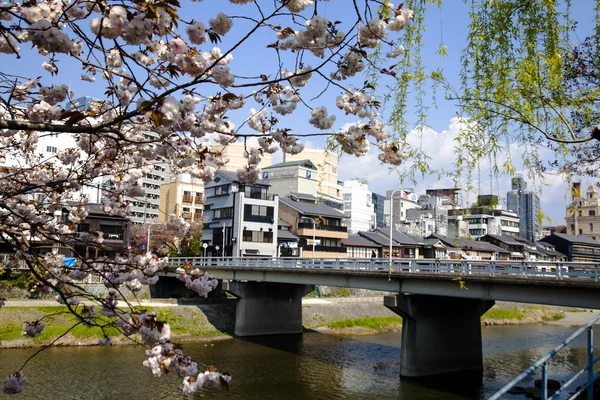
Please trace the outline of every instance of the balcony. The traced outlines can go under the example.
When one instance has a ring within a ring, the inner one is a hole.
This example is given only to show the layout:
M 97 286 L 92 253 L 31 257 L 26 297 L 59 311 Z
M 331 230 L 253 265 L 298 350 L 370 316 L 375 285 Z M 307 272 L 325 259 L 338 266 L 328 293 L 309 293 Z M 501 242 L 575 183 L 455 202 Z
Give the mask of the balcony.
M 203 200 L 204 200 L 202 195 L 197 195 L 195 199 L 195 204 L 203 204 Z
M 269 216 L 249 215 L 245 215 L 244 217 L 244 221 L 251 222 L 256 222 L 273 224 L 274 222 L 274 218 L 273 216 Z
M 271 200 L 271 202 L 274 198 L 274 196 L 273 194 L 269 194 L 254 192 L 250 192 L 252 193 L 245 192 L 244 195 L 245 198 L 259 199 L 262 200 Z
M 198 223 L 202 222 L 202 213 L 195 213 L 193 219 L 194 222 L 200 222 Z
M 328 246 L 316 245 L 314 246 L 315 252 L 340 253 L 348 254 L 345 247 Z M 303 245 L 305 246 L 302 246 L 304 252 L 311 252 L 313 248 L 313 246 L 311 245 Z
M 316 230 L 319 231 L 343 232 L 347 232 L 347 227 L 343 226 L 335 225 L 328 225 L 324 224 L 318 225 L 317 223 L 316 228 Z M 298 229 L 309 229 L 312 231 L 313 227 L 313 223 L 311 222 L 299 222 L 298 225 Z
M 193 201 L 193 199 L 191 195 L 184 195 L 183 198 L 183 203 L 192 203 Z

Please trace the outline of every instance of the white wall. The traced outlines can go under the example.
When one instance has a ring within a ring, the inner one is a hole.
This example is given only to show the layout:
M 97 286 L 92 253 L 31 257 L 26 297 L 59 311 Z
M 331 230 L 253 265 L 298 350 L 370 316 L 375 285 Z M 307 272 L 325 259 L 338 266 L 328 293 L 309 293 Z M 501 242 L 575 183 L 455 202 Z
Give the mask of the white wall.
M 344 182 L 343 190 L 344 194 L 344 212 L 346 219 L 345 224 L 348 228 L 350 232 L 355 233 L 359 231 L 368 231 L 372 229 L 375 221 L 375 217 L 374 206 L 372 202 L 372 192 L 368 190 L 368 185 L 357 180 L 349 180 Z

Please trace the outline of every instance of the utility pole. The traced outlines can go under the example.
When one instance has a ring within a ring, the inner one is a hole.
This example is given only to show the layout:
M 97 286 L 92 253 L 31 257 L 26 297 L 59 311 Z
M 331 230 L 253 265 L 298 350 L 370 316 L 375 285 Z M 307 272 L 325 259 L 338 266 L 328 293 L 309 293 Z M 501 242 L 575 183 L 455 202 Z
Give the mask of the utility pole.
M 222 251 L 222 257 L 224 260 L 225 256 L 225 222 L 223 222 L 223 230 Z

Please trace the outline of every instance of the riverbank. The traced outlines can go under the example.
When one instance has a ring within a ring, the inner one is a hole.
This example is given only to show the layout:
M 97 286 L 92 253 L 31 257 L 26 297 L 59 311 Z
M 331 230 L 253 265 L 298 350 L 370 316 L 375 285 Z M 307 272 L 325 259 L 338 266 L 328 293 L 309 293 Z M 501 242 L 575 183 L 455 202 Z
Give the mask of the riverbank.
M 305 328 L 329 334 L 344 335 L 368 334 L 399 331 L 401 327 L 402 318 L 383 306 L 382 297 L 306 298 L 303 302 L 303 322 Z M 49 343 L 69 329 L 78 321 L 67 312 L 65 306 L 55 306 L 54 302 L 46 300 L 21 301 L 7 301 L 7 306 L 0 308 L 0 348 L 37 347 Z M 195 341 L 212 341 L 232 338 L 235 319 L 235 299 L 222 304 L 198 305 L 178 305 L 176 301 L 172 301 L 150 302 L 142 305 L 146 310 L 157 312 L 159 318 L 170 324 L 174 340 L 178 342 Z M 496 325 L 549 323 L 563 325 L 583 325 L 597 314 L 571 308 L 551 307 L 499 302 L 481 318 L 482 325 Z M 72 346 L 95 345 L 104 335 L 100 328 L 88 328 L 80 325 L 74 328 L 55 343 L 59 346 Z M 32 322 L 43 317 L 47 326 L 42 334 L 36 338 L 27 338 L 21 335 L 24 321 Z M 130 340 L 119 336 L 115 330 L 107 329 L 106 333 L 114 337 L 114 344 L 132 344 Z

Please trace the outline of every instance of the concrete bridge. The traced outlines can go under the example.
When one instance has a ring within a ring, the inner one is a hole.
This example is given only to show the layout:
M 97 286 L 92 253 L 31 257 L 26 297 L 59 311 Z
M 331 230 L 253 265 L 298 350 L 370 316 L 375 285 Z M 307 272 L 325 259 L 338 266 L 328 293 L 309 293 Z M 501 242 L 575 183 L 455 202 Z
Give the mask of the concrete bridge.
M 599 264 L 542 261 L 534 262 L 413 259 L 394 259 L 391 266 L 389 259 L 310 259 L 288 258 L 256 259 L 226 258 L 175 258 L 170 261 L 171 270 L 165 275 L 174 276 L 174 268 L 186 266 L 211 273 L 215 278 L 230 281 L 227 290 L 239 299 L 236 312 L 235 334 L 239 336 L 265 335 L 302 332 L 302 297 L 311 292 L 315 285 L 323 285 L 388 291 L 394 295 L 384 297 L 384 305 L 403 317 L 401 357 L 401 375 L 415 377 L 478 369 L 482 368 L 481 334 L 480 317 L 493 305 L 496 300 L 589 308 L 600 308 Z M 156 284 L 174 284 L 168 279 L 162 279 Z

